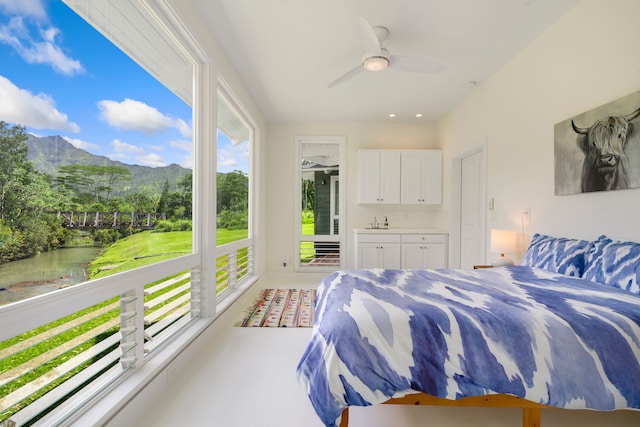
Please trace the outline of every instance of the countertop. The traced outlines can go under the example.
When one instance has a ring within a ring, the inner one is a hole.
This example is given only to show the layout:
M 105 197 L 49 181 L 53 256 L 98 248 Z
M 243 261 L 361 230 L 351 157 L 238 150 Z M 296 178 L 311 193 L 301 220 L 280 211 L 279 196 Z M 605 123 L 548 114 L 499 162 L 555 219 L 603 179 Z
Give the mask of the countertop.
M 395 228 L 391 227 L 386 229 L 380 228 L 376 229 L 362 228 L 353 228 L 354 233 L 359 234 L 448 234 L 448 231 L 444 230 L 436 229 L 414 228 Z

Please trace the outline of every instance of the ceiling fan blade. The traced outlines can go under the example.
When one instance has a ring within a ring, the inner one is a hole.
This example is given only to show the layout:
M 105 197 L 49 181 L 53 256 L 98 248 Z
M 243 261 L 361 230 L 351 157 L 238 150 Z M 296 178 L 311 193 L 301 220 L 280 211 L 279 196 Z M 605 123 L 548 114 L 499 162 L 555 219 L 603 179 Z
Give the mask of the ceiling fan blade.
M 328 88 L 331 88 L 340 84 L 350 79 L 358 74 L 364 70 L 362 66 L 358 64 L 358 66 L 350 70 L 333 81 L 328 85 Z
M 363 48 L 366 53 L 379 53 L 381 49 L 380 42 L 373 28 L 373 27 L 367 19 L 363 17 L 358 15 L 357 18 L 357 22 L 358 32 L 360 37 L 361 43 Z
M 445 70 L 445 66 L 435 62 L 426 59 L 403 56 L 391 55 L 389 60 L 391 68 L 409 72 L 426 73 L 439 73 Z

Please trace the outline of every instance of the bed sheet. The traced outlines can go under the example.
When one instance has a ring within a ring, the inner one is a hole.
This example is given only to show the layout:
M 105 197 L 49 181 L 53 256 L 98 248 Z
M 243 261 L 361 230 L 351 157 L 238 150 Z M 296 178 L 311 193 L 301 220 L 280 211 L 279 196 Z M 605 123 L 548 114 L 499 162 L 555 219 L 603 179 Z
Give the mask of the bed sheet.
M 335 272 L 327 276 L 318 287 L 315 324 L 311 339 L 298 365 L 297 376 L 321 420 L 328 426 L 336 426 L 345 407 L 354 405 L 367 406 L 411 393 L 422 392 L 448 399 L 502 393 L 561 408 L 608 410 L 623 408 L 640 409 L 640 297 L 619 289 L 533 267 L 511 266 L 481 270 L 356 270 Z

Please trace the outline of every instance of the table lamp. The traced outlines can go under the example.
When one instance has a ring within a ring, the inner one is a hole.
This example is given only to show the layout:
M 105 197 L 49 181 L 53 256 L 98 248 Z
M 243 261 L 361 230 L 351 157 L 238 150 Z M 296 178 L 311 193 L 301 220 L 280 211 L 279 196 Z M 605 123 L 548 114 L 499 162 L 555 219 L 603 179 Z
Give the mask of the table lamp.
M 492 263 L 493 266 L 513 265 L 514 264 L 513 260 L 505 256 L 505 253 L 512 254 L 516 253 L 516 240 L 517 234 L 514 230 L 498 229 L 491 229 L 491 238 L 490 249 L 492 253 L 500 253 L 499 257 L 494 259 Z

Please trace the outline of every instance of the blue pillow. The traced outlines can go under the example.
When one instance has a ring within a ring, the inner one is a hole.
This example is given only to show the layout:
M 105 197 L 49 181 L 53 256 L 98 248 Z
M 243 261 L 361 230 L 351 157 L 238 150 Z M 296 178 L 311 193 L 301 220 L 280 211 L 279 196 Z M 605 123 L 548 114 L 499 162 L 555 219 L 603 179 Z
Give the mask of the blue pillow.
M 586 267 L 582 277 L 589 280 L 620 288 L 636 294 L 640 294 L 640 244 L 633 242 L 614 240 L 604 236 L 600 236 L 592 245 L 593 249 L 587 259 Z
M 570 276 L 581 277 L 584 271 L 587 255 L 590 248 L 590 242 L 583 240 L 556 237 L 535 233 L 532 238 L 531 242 L 520 264 L 526 266 L 542 268 L 554 272 L 561 273 Z

